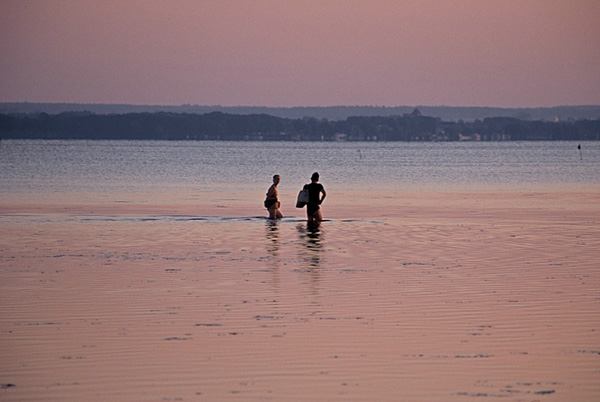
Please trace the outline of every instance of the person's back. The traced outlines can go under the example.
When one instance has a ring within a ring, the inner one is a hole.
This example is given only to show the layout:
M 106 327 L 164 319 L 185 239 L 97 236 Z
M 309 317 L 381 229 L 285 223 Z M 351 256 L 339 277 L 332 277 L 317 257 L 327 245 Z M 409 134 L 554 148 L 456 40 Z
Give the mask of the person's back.
M 322 221 L 322 214 L 320 209 L 320 205 L 321 205 L 326 196 L 326 192 L 322 184 L 318 183 L 319 175 L 316 171 L 311 178 L 311 183 L 304 186 L 304 188 L 308 191 L 309 195 L 309 200 L 307 206 L 307 217 L 309 221 Z M 321 193 L 323 195 L 321 198 Z
M 320 183 L 311 182 L 311 183 L 305 185 L 304 188 L 308 190 L 309 194 L 309 199 L 308 204 L 319 205 L 320 203 L 320 194 L 323 189 L 324 189 L 322 184 Z

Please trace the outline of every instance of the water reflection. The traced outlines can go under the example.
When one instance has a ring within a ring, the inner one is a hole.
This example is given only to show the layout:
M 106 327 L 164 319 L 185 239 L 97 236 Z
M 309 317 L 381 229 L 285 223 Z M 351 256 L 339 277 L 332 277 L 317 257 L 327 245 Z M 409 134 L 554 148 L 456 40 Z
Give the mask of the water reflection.
M 280 245 L 279 234 L 279 221 L 275 220 L 267 220 L 266 228 L 267 250 L 271 256 L 275 258 L 279 256 Z
M 280 287 L 280 273 L 279 268 L 280 260 L 279 256 L 280 248 L 280 244 L 279 221 L 273 220 L 267 220 L 266 227 L 266 249 L 269 255 L 268 262 L 268 269 L 273 275 L 272 282 L 274 291 L 277 293 Z
M 305 224 L 301 224 L 297 225 L 297 229 L 301 242 L 305 247 L 301 254 L 301 259 L 308 263 L 311 268 L 318 268 L 321 264 L 322 243 L 321 222 L 308 222 Z
M 299 259 L 304 266 L 298 271 L 308 276 L 307 284 L 309 288 L 309 292 L 314 296 L 318 296 L 320 287 L 322 258 L 323 246 L 323 240 L 319 222 L 307 222 L 296 226 L 299 237 Z

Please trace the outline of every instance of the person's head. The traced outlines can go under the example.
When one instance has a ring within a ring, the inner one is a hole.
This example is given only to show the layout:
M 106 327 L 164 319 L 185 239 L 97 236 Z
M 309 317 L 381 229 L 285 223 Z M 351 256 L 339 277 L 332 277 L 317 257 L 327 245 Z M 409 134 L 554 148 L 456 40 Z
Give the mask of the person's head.
M 273 182 L 276 186 L 280 181 L 280 175 L 277 175 L 277 174 L 273 176 Z
M 319 180 L 319 174 L 318 172 L 314 172 L 311 177 L 311 180 L 314 182 L 318 182 Z

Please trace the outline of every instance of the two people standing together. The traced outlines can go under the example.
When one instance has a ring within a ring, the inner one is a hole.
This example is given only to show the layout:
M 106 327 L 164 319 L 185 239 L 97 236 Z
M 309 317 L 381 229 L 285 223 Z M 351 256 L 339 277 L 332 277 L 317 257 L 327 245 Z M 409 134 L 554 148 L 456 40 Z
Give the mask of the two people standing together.
M 311 183 L 304 185 L 303 189 L 308 192 L 308 201 L 306 205 L 307 209 L 307 218 L 309 222 L 318 222 L 322 221 L 322 215 L 320 207 L 326 196 L 326 192 L 322 184 L 319 183 L 319 175 L 316 171 L 311 177 Z M 281 179 L 279 175 L 273 175 L 273 183 L 268 190 L 264 204 L 269 212 L 269 219 L 281 219 L 283 216 L 279 210 L 280 206 L 277 187 Z

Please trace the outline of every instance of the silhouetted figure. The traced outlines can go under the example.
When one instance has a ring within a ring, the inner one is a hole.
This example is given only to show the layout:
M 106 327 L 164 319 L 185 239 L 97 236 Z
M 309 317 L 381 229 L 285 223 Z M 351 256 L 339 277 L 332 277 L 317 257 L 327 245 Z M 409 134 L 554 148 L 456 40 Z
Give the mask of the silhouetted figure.
M 319 175 L 316 171 L 311 178 L 311 183 L 304 186 L 304 190 L 305 189 L 309 192 L 309 200 L 307 206 L 307 217 L 309 222 L 318 222 L 322 221 L 322 215 L 320 207 L 326 196 L 326 192 L 322 184 L 318 183 L 319 179 Z
M 284 218 L 280 211 L 280 203 L 278 197 L 278 191 L 277 186 L 280 181 L 280 175 L 273 175 L 273 183 L 268 189 L 264 203 L 265 207 L 269 212 L 269 219 L 279 219 Z

